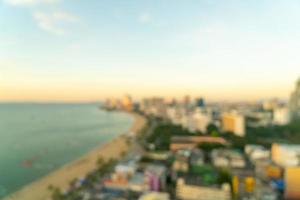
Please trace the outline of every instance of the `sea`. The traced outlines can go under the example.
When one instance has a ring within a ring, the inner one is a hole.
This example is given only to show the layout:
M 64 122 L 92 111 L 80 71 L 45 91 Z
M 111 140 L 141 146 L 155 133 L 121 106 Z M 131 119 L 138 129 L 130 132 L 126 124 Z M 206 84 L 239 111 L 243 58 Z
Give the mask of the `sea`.
M 109 112 L 99 109 L 99 104 L 92 103 L 88 104 L 77 104 L 55 103 L 48 104 L 34 103 L 0 103 L 0 199 L 7 195 L 16 191 L 22 187 L 44 176 L 67 163 L 77 159 L 93 149 L 101 145 L 127 131 L 131 126 L 135 119 L 129 114 L 120 112 Z

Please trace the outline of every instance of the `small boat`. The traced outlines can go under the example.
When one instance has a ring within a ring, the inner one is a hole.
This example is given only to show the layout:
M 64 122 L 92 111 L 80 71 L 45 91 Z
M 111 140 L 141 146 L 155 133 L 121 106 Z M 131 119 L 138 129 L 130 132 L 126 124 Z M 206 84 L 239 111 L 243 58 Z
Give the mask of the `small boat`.
M 22 162 L 22 166 L 27 168 L 31 168 L 33 164 L 34 161 L 29 159 L 30 160 L 23 160 Z

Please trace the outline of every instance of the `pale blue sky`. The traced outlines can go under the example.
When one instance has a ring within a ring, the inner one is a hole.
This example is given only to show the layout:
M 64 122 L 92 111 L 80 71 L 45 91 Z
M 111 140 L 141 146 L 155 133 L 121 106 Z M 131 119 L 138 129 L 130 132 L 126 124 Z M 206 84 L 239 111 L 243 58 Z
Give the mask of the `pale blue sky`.
M 0 100 L 94 100 L 108 96 L 118 96 L 129 93 L 137 97 L 150 95 L 179 96 L 189 93 L 194 96 L 200 95 L 213 100 L 249 100 L 273 97 L 287 98 L 293 88 L 293 84 L 300 74 L 300 1 L 294 0 L 142 0 L 0 0 Z

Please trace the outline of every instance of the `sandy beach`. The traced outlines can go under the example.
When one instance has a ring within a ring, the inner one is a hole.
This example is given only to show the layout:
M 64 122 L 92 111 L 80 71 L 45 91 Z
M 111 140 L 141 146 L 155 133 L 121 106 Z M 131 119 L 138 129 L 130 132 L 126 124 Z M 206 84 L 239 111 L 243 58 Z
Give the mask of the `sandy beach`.
M 128 146 L 126 142 L 126 138 L 125 134 L 131 132 L 137 133 L 145 126 L 146 122 L 145 118 L 141 116 L 136 114 L 132 114 L 135 119 L 133 124 L 127 132 L 112 140 L 91 151 L 82 157 L 75 161 L 71 163 L 67 164 L 53 172 L 38 180 L 30 184 L 25 186 L 18 191 L 10 195 L 2 200 L 48 200 L 50 196 L 50 193 L 48 189 L 49 185 L 52 185 L 63 189 L 68 187 L 70 182 L 76 178 L 79 178 L 96 169 L 96 163 L 98 158 L 102 157 L 105 159 L 114 158 L 118 158 L 121 153 L 128 150 Z

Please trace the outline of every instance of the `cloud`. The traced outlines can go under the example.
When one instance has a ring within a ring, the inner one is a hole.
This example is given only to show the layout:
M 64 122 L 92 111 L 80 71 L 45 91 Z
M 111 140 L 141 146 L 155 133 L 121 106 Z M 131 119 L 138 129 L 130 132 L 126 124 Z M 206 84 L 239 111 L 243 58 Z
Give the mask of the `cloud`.
M 67 31 L 63 28 L 66 23 L 73 23 L 78 21 L 79 19 L 75 16 L 69 13 L 65 12 L 58 12 L 48 13 L 39 11 L 39 12 L 32 13 L 34 18 L 37 22 L 39 27 L 43 30 L 56 35 L 62 35 L 66 34 Z
M 42 4 L 44 3 L 49 4 L 59 2 L 59 0 L 4 0 L 5 3 L 15 6 L 29 6 L 33 5 Z
M 62 0 L 3 0 L 5 3 L 12 6 L 31 7 L 31 6 L 35 8 L 32 14 L 33 17 L 37 23 L 38 26 L 43 30 L 50 33 L 57 35 L 63 35 L 67 33 L 66 29 L 66 25 L 69 23 L 73 23 L 79 21 L 78 17 L 64 11 L 57 11 L 57 6 L 59 6 Z M 55 4 L 52 8 L 54 7 L 51 12 L 46 12 L 42 10 L 46 7 L 42 5 L 52 6 L 49 4 Z
M 138 18 L 138 21 L 142 24 L 148 24 L 152 22 L 153 20 L 152 16 L 151 15 L 147 13 L 145 13 L 141 14 Z

